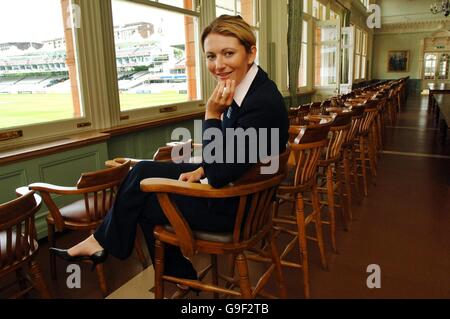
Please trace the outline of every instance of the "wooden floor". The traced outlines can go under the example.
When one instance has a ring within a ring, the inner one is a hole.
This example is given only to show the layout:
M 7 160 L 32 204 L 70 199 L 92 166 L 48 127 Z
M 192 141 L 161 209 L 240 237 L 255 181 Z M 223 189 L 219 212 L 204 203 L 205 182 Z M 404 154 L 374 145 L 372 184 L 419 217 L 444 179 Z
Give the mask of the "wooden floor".
M 450 136 L 445 143 L 439 141 L 439 131 L 427 109 L 427 97 L 410 97 L 401 113 L 396 127 L 386 127 L 385 148 L 379 163 L 376 184 L 371 183 L 368 195 L 359 206 L 355 201 L 353 208 L 356 219 L 352 223 L 348 232 L 343 231 L 339 223 L 337 238 L 339 254 L 332 253 L 327 236 L 327 256 L 329 263 L 329 272 L 321 269 L 317 246 L 309 244 L 311 271 L 310 269 L 311 298 L 450 298 Z M 125 262 L 110 257 L 105 264 L 106 277 L 113 297 L 128 298 L 152 298 L 153 294 L 147 291 L 153 286 L 151 266 L 144 274 L 137 258 L 135 254 Z M 52 281 L 49 276 L 47 243 L 42 242 L 39 258 L 45 277 L 55 297 L 60 298 L 101 298 L 95 272 L 91 272 L 88 264 L 81 265 L 81 288 L 68 289 L 66 283 L 65 262 L 58 261 L 58 281 Z M 302 279 L 299 271 L 286 269 L 284 273 L 288 283 L 289 298 L 303 298 Z M 366 284 L 367 267 L 372 264 L 379 265 L 381 270 L 381 289 L 369 289 Z M 59 238 L 59 247 L 68 247 L 83 237 L 73 233 L 66 233 Z M 193 261 L 196 266 L 205 263 L 204 257 Z M 210 298 L 210 294 L 201 294 L 200 298 Z

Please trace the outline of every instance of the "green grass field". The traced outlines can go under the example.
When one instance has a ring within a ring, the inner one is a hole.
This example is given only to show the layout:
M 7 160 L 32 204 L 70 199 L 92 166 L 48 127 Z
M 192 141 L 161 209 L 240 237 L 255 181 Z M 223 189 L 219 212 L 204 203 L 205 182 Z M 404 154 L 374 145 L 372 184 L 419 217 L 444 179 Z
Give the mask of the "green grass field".
M 72 101 L 71 94 L 54 94 L 0 94 L 0 129 L 52 121 L 72 118 L 73 114 Z M 187 94 L 178 94 L 174 92 L 167 91 L 159 94 L 130 94 L 126 93 L 120 94 L 121 111 L 140 108 L 168 104 L 172 103 L 183 102 L 188 100 Z

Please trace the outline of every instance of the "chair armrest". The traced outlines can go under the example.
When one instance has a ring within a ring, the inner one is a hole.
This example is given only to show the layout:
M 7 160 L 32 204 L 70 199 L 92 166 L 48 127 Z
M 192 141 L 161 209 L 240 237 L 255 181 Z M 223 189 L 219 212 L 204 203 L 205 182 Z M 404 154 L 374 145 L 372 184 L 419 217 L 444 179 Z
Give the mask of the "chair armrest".
M 27 186 L 23 186 L 16 189 L 16 191 L 15 191 L 17 196 L 20 197 L 25 195 L 31 191 Z M 37 193 L 34 193 L 34 197 L 38 207 L 40 205 L 42 201 L 41 195 L 40 197 Z
M 210 184 L 191 183 L 165 178 L 147 178 L 140 182 L 140 189 L 145 192 L 166 193 L 205 198 L 225 198 L 243 196 L 254 192 L 254 187 L 260 183 L 264 183 L 264 181 L 256 183 L 239 185 L 239 186 L 230 185 L 220 188 L 213 188 Z
M 50 184 L 48 183 L 33 183 L 28 186 L 29 189 L 41 192 L 54 193 L 52 194 L 69 195 L 80 194 L 85 193 L 85 190 L 76 188 L 77 187 L 68 187 Z
M 152 161 L 152 159 L 140 159 L 128 158 L 124 158 L 118 157 L 120 158 L 114 158 L 113 160 L 109 160 L 105 161 L 105 166 L 108 167 L 116 167 L 121 165 L 127 161 L 128 159 L 130 162 L 130 166 L 132 167 L 134 166 L 141 161 Z

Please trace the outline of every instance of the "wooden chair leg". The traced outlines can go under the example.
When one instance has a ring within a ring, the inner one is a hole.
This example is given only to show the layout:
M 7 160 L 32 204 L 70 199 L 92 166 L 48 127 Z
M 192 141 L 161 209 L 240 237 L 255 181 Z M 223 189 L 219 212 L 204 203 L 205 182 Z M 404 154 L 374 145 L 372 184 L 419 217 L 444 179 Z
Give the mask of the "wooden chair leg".
M 108 295 L 108 290 L 105 277 L 104 270 L 104 266 L 102 263 L 95 265 L 95 268 L 97 275 L 102 295 L 105 297 Z
M 344 230 L 348 231 L 349 229 L 349 215 L 348 211 L 349 209 L 348 200 L 348 196 L 345 189 L 344 188 L 346 185 L 345 179 L 341 170 L 341 166 L 339 161 L 335 166 L 336 179 L 338 187 L 339 193 L 339 200 L 341 216 Z
M 246 258 L 244 254 L 243 253 L 239 253 L 236 258 L 236 266 L 238 271 L 239 277 L 239 283 L 241 291 L 241 296 L 245 299 L 249 299 L 253 297 L 252 295 L 252 291 L 248 273 L 248 266 Z
M 309 274 L 309 267 L 307 246 L 306 233 L 305 217 L 304 210 L 304 203 L 302 194 L 298 193 L 296 200 L 296 212 L 298 232 L 298 237 L 300 252 L 299 256 L 300 258 L 300 263 L 302 266 L 303 276 L 304 292 L 305 298 L 310 299 Z
M 16 280 L 21 291 L 27 289 L 28 285 L 27 286 L 27 281 L 23 272 L 23 271 L 22 267 L 19 267 L 15 272 L 16 276 Z M 27 296 L 25 295 L 24 295 L 25 297 Z
M 50 224 L 47 224 L 48 238 L 48 243 L 50 247 L 56 247 L 56 245 L 55 230 L 54 225 Z M 57 280 L 56 267 L 56 256 L 52 253 L 50 253 L 49 256 L 50 269 L 51 277 L 53 280 Z
M 217 255 L 211 254 L 210 257 L 211 257 L 212 273 L 212 281 L 213 285 L 218 286 L 219 282 L 218 277 L 219 279 L 218 268 Z M 219 298 L 219 294 L 215 292 L 214 291 L 213 297 L 214 295 L 214 299 L 218 299 Z
M 347 208 L 348 218 L 350 221 L 353 220 L 352 203 L 352 198 L 351 181 L 350 170 L 349 153 L 352 151 L 348 149 L 344 149 L 343 154 L 344 175 L 346 192 L 347 194 Z
M 355 150 L 355 146 L 352 146 L 351 155 L 352 153 L 352 163 L 353 175 L 353 179 L 355 187 L 355 196 L 357 200 L 357 203 L 360 204 L 362 203 L 362 198 L 361 191 L 359 185 L 358 169 L 357 162 L 357 154 Z
M 49 291 L 42 275 L 42 273 L 38 264 L 36 261 L 32 260 L 29 264 L 30 271 L 30 275 L 33 283 L 34 288 L 38 291 L 42 299 L 43 298 L 48 299 L 52 298 L 52 297 Z
M 287 291 L 285 282 L 284 277 L 282 271 L 280 259 L 276 245 L 275 238 L 272 231 L 270 231 L 268 235 L 268 239 L 270 243 L 272 260 L 275 266 L 275 273 L 280 293 L 280 298 L 287 298 Z
M 328 212 L 329 216 L 330 226 L 330 234 L 333 252 L 337 252 L 336 237 L 336 218 L 335 213 L 334 190 L 333 175 L 332 166 L 328 165 L 326 173 L 327 191 Z
M 371 131 L 369 134 L 367 138 L 367 146 L 369 158 L 369 163 L 372 180 L 374 181 L 376 176 L 377 176 L 376 165 L 376 158 L 375 147 L 375 143 L 373 139 L 374 137 Z
M 328 270 L 328 267 L 325 252 L 325 247 L 324 243 L 322 227 L 321 218 L 321 213 L 319 201 L 319 197 L 317 187 L 314 183 L 311 193 L 313 207 L 314 213 L 313 211 L 317 237 L 317 241 L 319 248 L 322 266 L 324 270 Z
M 163 280 L 164 264 L 164 244 L 160 240 L 156 240 L 155 243 L 155 262 L 154 266 L 155 276 L 155 299 L 163 299 L 164 297 L 164 284 Z
M 363 136 L 360 136 L 359 140 L 360 152 L 360 158 L 362 174 L 363 179 L 363 183 L 364 195 L 367 196 L 368 194 L 366 166 L 365 155 L 365 140 Z

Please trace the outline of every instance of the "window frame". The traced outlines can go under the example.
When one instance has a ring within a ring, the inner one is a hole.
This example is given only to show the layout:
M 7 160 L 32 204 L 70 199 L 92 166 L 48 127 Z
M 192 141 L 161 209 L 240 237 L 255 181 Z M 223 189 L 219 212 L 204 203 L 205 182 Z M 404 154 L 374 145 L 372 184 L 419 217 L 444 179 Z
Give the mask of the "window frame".
M 82 52 L 82 48 L 86 46 L 87 39 L 79 34 L 80 29 L 72 27 L 72 36 L 74 43 L 76 70 L 77 70 L 78 94 L 80 103 L 80 107 L 83 111 L 83 115 L 76 118 L 71 118 L 39 123 L 16 126 L 5 128 L 0 128 L 0 133 L 15 131 L 21 131 L 22 137 L 2 141 L 0 150 L 9 149 L 12 147 L 18 147 L 32 143 L 36 143 L 53 138 L 86 132 L 93 129 L 93 112 L 91 104 L 85 102 L 86 89 L 82 85 L 83 80 L 81 73 L 83 56 Z M 75 5 L 80 5 L 79 0 L 73 0 L 69 2 Z M 58 2 L 54 4 L 61 5 Z

